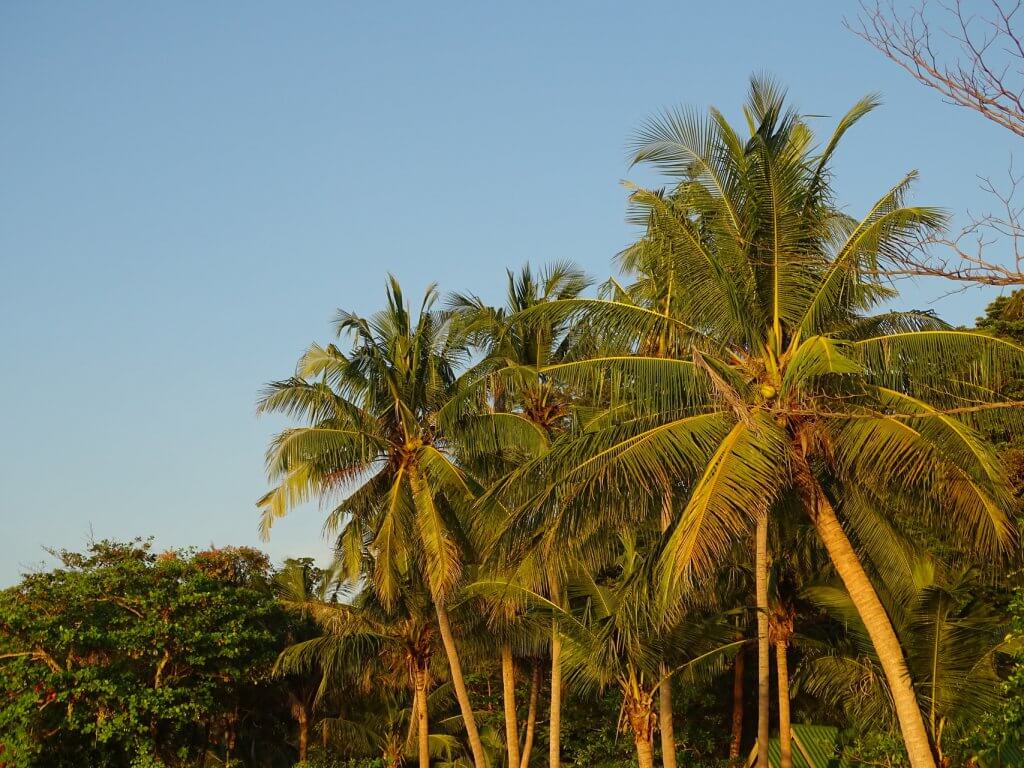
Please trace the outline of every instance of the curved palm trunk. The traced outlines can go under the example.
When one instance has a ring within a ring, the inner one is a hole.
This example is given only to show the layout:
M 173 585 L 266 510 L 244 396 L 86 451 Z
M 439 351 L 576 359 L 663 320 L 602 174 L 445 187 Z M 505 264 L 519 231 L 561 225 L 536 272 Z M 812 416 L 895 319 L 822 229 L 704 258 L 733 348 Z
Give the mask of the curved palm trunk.
M 731 723 L 732 731 L 729 754 L 730 763 L 735 763 L 739 760 L 742 741 L 742 732 L 744 709 L 743 695 L 744 691 L 744 671 L 745 649 L 741 648 L 734 659 L 733 680 L 733 702 Z
M 902 648 L 888 616 L 855 551 L 822 488 L 804 461 L 797 474 L 797 480 L 804 495 L 813 523 L 863 622 L 875 649 L 891 692 L 911 768 L 935 768 L 936 764 Z
M 770 682 L 770 653 L 768 637 L 768 612 L 767 556 L 768 518 L 766 510 L 758 519 L 755 540 L 755 581 L 758 646 L 758 712 L 757 735 L 757 768 L 768 768 L 769 712 Z
M 663 679 L 668 671 L 667 666 L 663 663 L 661 667 L 663 682 L 659 689 L 659 698 L 658 709 L 659 725 L 662 753 L 662 761 L 664 768 L 676 768 L 677 762 L 674 734 L 671 683 L 671 679 Z
M 535 731 L 537 716 L 537 708 L 541 678 L 541 666 L 535 662 L 532 670 L 526 728 L 520 763 L 520 768 L 528 767 L 535 735 Z
M 786 645 L 785 641 L 777 641 L 775 645 L 778 685 L 779 709 L 780 763 L 780 768 L 792 768 L 792 747 L 790 713 L 790 702 L 788 668 Z
M 430 768 L 428 708 L 427 669 L 418 667 L 415 671 L 415 689 L 414 696 L 415 714 L 417 722 L 417 743 L 419 768 Z
M 549 739 L 549 768 L 560 768 L 560 730 L 562 683 L 561 654 L 562 640 L 556 619 L 552 623 L 551 654 L 551 687 L 549 725 L 550 734 Z
M 487 768 L 487 763 L 462 671 L 460 660 L 446 609 L 440 600 L 435 600 L 435 608 L 438 620 L 439 629 L 448 659 L 453 686 L 460 709 L 473 757 L 475 768 Z
M 501 655 L 503 686 L 503 697 L 508 763 L 509 768 L 516 768 L 520 765 L 519 738 L 515 694 L 515 667 L 510 644 L 506 642 L 502 644 Z

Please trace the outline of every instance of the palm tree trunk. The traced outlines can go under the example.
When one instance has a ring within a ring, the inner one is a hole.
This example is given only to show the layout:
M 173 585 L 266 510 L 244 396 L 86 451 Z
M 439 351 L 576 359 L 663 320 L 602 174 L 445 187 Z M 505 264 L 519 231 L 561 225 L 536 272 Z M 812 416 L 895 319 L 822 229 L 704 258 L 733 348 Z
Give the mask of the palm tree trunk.
M 781 641 L 775 643 L 779 705 L 780 768 L 792 768 L 792 747 L 790 713 L 790 702 L 788 668 L 786 643 Z
M 730 764 L 735 763 L 739 760 L 742 741 L 742 732 L 744 709 L 743 695 L 744 691 L 744 671 L 745 649 L 741 648 L 734 659 L 733 698 L 732 719 L 731 717 L 732 731 L 729 754 Z
M 506 642 L 502 644 L 501 655 L 503 686 L 503 698 L 507 748 L 508 764 L 509 768 L 517 768 L 520 764 L 519 737 L 515 696 L 515 667 L 510 644 Z
M 560 768 L 560 730 L 562 685 L 561 652 L 562 641 L 557 620 L 552 620 L 551 654 L 551 687 L 549 725 L 549 768 Z
M 640 735 L 635 735 L 635 741 L 637 756 L 638 768 L 653 768 L 653 752 L 651 739 Z
M 663 764 L 664 768 L 676 768 L 677 762 L 674 735 L 671 680 L 666 677 L 668 666 L 663 662 L 661 668 L 662 683 L 659 690 L 659 699 L 658 712 Z M 666 488 L 662 495 L 660 527 L 663 534 L 667 531 L 671 524 L 673 513 L 671 488 Z
M 297 736 L 297 743 L 298 761 L 304 764 L 308 751 L 309 729 L 309 712 L 308 707 L 303 699 L 298 695 L 290 692 L 289 696 L 291 716 L 295 719 L 298 731 Z
M 768 522 L 767 509 L 758 519 L 756 530 L 755 555 L 755 582 L 758 643 L 758 713 L 757 736 L 757 768 L 768 768 L 769 712 L 770 682 L 770 652 L 768 638 L 768 593 L 767 554 Z
M 415 671 L 415 691 L 414 700 L 417 725 L 418 759 L 419 768 L 430 768 L 428 708 L 427 675 L 427 669 L 418 667 Z
M 521 755 L 520 768 L 528 767 L 534 740 L 537 715 L 537 708 L 541 678 L 541 666 L 534 661 L 532 673 L 525 736 Z
M 483 746 L 476 724 L 475 719 L 464 678 L 458 652 L 452 632 L 447 611 L 440 599 L 435 599 L 435 608 L 438 620 L 439 629 L 448 660 L 453 687 L 455 691 L 473 757 L 475 768 L 486 768 L 487 764 Z
M 662 764 L 667 768 L 676 768 L 676 733 L 672 723 L 672 681 L 666 677 L 669 667 L 663 661 L 662 666 L 662 687 L 658 688 L 657 699 L 657 710 L 658 728 L 662 733 Z M 667 531 L 672 523 L 672 488 L 667 486 L 662 496 L 662 532 Z
M 649 694 L 643 689 L 630 691 L 624 689 L 624 706 L 626 717 L 633 732 L 639 768 L 653 768 L 653 731 L 655 719 L 653 709 L 653 693 Z
M 676 756 L 676 749 L 674 737 L 671 679 L 666 678 L 668 671 L 667 665 L 662 662 L 661 673 L 663 681 L 659 689 L 658 715 L 662 753 L 662 761 L 664 768 L 676 768 L 677 763 Z
M 298 735 L 298 756 L 300 764 L 307 760 L 309 727 L 307 707 L 303 704 L 299 704 L 297 714 L 299 732 Z
M 888 616 L 855 551 L 822 488 L 804 460 L 796 476 L 806 500 L 813 523 L 868 632 L 885 675 L 893 700 L 911 768 L 935 768 L 936 764 L 902 648 Z

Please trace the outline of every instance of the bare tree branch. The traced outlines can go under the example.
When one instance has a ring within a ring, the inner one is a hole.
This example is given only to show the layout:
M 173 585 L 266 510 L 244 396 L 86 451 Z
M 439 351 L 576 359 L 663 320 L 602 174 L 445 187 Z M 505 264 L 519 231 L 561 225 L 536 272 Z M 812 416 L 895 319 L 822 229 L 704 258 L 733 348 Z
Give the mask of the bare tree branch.
M 943 94 L 950 102 L 973 110 L 1020 136 L 1024 136 L 1024 34 L 1014 27 L 1024 19 L 1023 0 L 988 0 L 989 11 L 982 15 L 966 11 L 961 0 L 933 4 L 923 0 L 903 15 L 898 12 L 894 0 L 873 3 L 861 2 L 861 12 L 855 22 L 845 21 L 847 27 L 921 82 Z M 947 55 L 948 42 L 956 49 L 956 55 Z
M 998 209 L 977 215 L 967 211 L 968 223 L 956 232 L 943 232 L 921 240 L 918 247 L 899 263 L 884 270 L 890 277 L 941 277 L 960 282 L 999 287 L 1024 287 L 1024 206 L 1017 201 L 1018 191 L 1024 183 L 1024 175 L 1015 174 L 1012 158 L 1008 168 L 1008 184 L 1001 189 L 988 178 L 980 179 L 982 189 L 998 203 Z M 998 261 L 987 255 L 995 247 L 1003 252 Z
M 1024 30 L 1016 28 L 1024 23 L 1024 0 L 986 0 L 984 12 L 967 11 L 962 0 L 922 0 L 901 13 L 894 0 L 862 0 L 856 22 L 845 21 L 847 27 L 921 82 L 942 94 L 948 102 L 973 110 L 1019 136 L 1024 136 Z M 1003 287 L 1024 287 L 1024 208 L 1015 201 L 1024 176 L 1015 174 L 1011 157 L 1008 186 L 1000 188 L 988 178 L 981 178 L 981 188 L 993 198 L 995 210 L 978 215 L 967 212 L 968 223 L 957 232 L 948 232 L 923 240 L 913 254 L 885 271 L 891 277 L 941 277 L 962 283 Z M 997 259 L 990 255 L 995 248 L 1004 251 Z

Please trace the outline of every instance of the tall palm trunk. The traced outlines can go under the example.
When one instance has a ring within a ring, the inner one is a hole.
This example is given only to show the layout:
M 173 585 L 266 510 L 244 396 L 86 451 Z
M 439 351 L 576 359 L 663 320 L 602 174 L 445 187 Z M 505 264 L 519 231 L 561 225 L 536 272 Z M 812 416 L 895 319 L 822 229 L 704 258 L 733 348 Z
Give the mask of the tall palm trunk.
M 658 709 L 659 725 L 662 753 L 662 761 L 664 768 L 676 768 L 677 763 L 674 733 L 671 685 L 671 680 L 664 677 L 668 672 L 668 666 L 662 662 L 661 671 L 663 681 L 659 689 L 659 698 Z
M 792 746 L 790 716 L 790 702 L 788 668 L 786 645 L 786 641 L 780 640 L 775 643 L 778 685 L 779 711 L 780 763 L 780 768 L 792 768 Z
M 768 638 L 768 590 L 767 557 L 768 517 L 766 509 L 759 518 L 756 526 L 755 557 L 755 594 L 757 621 L 758 645 L 758 683 L 757 768 L 769 768 L 768 750 L 769 726 L 770 668 L 770 652 Z
M 664 768 L 676 768 L 677 763 L 673 719 L 671 680 L 665 677 L 669 667 L 663 662 L 661 666 L 662 683 L 659 690 L 658 716 L 662 753 L 662 760 Z M 661 517 L 661 530 L 664 534 L 671 524 L 672 516 L 672 495 L 670 489 L 666 489 L 662 496 Z
M 526 728 L 520 763 L 520 768 L 528 767 L 534 741 L 541 676 L 541 666 L 534 662 L 532 671 Z
M 483 746 L 476 724 L 463 674 L 458 652 L 452 632 L 447 611 L 440 599 L 434 599 L 439 628 L 449 664 L 452 683 L 460 709 L 472 753 L 475 768 L 486 768 L 487 764 Z
M 936 764 L 902 648 L 888 616 L 855 551 L 824 492 L 804 459 L 795 475 L 804 496 L 814 525 L 867 630 L 885 675 L 893 700 L 911 768 L 935 768 Z
M 506 641 L 501 648 L 501 656 L 503 687 L 503 697 L 508 763 L 509 768 L 517 768 L 520 764 L 519 737 L 515 696 L 515 667 L 510 644 Z
M 741 648 L 734 659 L 733 678 L 733 702 L 731 723 L 732 727 L 729 755 L 730 763 L 735 763 L 739 760 L 742 741 L 742 733 L 744 709 L 744 671 L 745 649 Z
M 562 684 L 561 653 L 562 641 L 557 620 L 553 620 L 552 625 L 551 650 L 551 686 L 549 724 L 549 768 L 560 768 L 560 729 Z
M 414 701 L 417 726 L 418 760 L 419 768 L 430 768 L 428 711 L 427 670 L 425 666 L 418 665 L 415 671 L 415 688 Z

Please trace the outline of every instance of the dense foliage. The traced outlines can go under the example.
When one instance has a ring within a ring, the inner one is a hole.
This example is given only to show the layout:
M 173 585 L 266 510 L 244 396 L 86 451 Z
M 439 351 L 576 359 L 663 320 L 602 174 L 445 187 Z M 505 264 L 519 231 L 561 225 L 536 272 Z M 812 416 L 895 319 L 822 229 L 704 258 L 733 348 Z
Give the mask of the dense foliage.
M 59 569 L 29 574 L 17 585 L 0 593 L 0 737 L 0 764 L 7 766 L 71 766 L 188 765 L 208 751 L 225 757 L 241 752 L 262 754 L 260 765 L 274 765 L 274 754 L 284 755 L 289 716 L 278 684 L 270 679 L 272 664 L 289 633 L 288 619 L 271 594 L 267 559 L 255 550 L 231 548 L 198 552 L 182 551 L 154 554 L 147 542 L 118 543 L 105 541 L 92 544 L 85 553 L 58 551 Z

